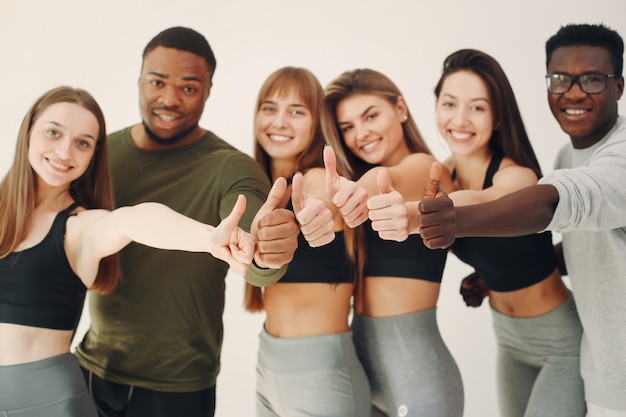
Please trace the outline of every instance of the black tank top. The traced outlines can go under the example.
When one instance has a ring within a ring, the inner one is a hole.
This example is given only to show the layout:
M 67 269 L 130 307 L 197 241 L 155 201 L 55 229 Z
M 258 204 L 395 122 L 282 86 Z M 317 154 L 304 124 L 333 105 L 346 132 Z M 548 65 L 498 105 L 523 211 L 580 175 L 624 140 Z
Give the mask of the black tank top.
M 386 276 L 419 279 L 437 283 L 441 282 L 447 255 L 447 250 L 438 249 L 432 250 L 425 246 L 420 235 L 410 235 L 405 241 L 401 242 L 382 239 L 371 227 L 371 221 L 367 220 L 363 225 L 366 234 L 367 250 L 367 256 L 364 273 L 366 277 Z
M 556 267 L 556 262 L 551 233 L 547 232 L 516 237 L 472 237 L 456 239 L 452 247 L 454 254 L 464 262 L 472 266 L 480 274 L 488 288 L 493 291 L 504 292 L 512 291 L 528 287 L 541 281 L 551 274 Z M 502 155 L 494 154 L 488 168 L 482 189 L 492 186 L 493 177 L 498 170 L 502 159 Z
M 295 252 L 293 259 L 289 264 L 285 275 L 280 279 L 279 283 L 352 283 L 354 279 L 353 269 L 346 252 L 343 232 L 335 232 L 335 239 L 327 245 L 314 248 L 309 245 L 301 232 L 298 236 L 298 246 Z M 293 207 L 290 200 L 286 208 L 293 211 Z
M 75 203 L 57 214 L 48 233 L 40 243 L 23 251 L 15 252 L 0 260 L 0 322 L 60 330 L 74 330 L 80 316 L 87 289 L 78 276 L 72 271 L 64 249 L 64 239 L 67 220 L 71 211 L 78 205 Z

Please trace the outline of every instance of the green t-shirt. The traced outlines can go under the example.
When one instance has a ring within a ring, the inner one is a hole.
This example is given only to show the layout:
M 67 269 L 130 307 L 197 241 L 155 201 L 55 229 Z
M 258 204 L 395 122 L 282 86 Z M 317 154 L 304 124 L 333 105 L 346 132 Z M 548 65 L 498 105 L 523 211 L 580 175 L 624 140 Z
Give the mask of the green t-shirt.
M 215 385 L 219 370 L 223 328 L 222 319 L 225 297 L 225 281 L 228 265 L 208 254 L 160 250 L 132 243 L 120 252 L 122 271 L 119 283 L 111 294 L 104 296 L 94 292 L 89 293 L 91 327 L 75 353 L 82 366 L 107 380 L 161 391 L 186 392 L 201 390 Z M 107 142 L 116 203 L 118 207 L 152 201 L 162 203 L 177 211 L 204 223 L 216 225 L 229 214 L 239 194 L 247 196 L 247 210 L 239 225 L 247 231 L 256 212 L 265 201 L 270 185 L 266 175 L 254 160 L 208 131 L 199 141 L 183 147 L 165 150 L 149 151 L 137 148 L 131 141 L 130 127 L 110 135 Z M 279 280 L 285 270 L 261 270 L 251 265 L 247 280 L 258 286 L 268 285 Z

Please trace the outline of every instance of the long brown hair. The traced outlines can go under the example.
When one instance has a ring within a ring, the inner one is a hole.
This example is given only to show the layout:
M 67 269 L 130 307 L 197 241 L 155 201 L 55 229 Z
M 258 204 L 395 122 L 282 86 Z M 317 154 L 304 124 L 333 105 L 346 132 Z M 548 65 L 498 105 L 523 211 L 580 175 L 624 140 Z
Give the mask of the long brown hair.
M 332 145 L 337 157 L 338 170 L 351 180 L 358 180 L 363 174 L 374 166 L 352 154 L 346 145 L 336 119 L 336 110 L 339 102 L 354 95 L 361 94 L 373 95 L 386 100 L 392 105 L 396 104 L 402 95 L 398 87 L 385 75 L 372 69 L 355 69 L 344 73 L 330 83 L 325 89 L 321 104 L 320 117 L 322 130 L 327 141 Z M 353 229 L 346 228 L 346 243 L 349 256 L 356 267 L 356 294 L 362 301 L 363 275 L 366 259 L 366 241 L 363 228 L 360 226 Z M 410 151 L 414 153 L 431 153 L 407 107 L 407 120 L 402 124 L 403 136 Z
M 279 69 L 269 75 L 263 84 L 257 97 L 255 112 L 255 119 L 263 102 L 274 95 L 286 95 L 293 92 L 299 96 L 303 103 L 311 113 L 313 124 L 312 139 L 309 145 L 298 157 L 296 167 L 293 173 L 297 171 L 305 172 L 311 168 L 323 167 L 323 149 L 324 141 L 319 122 L 319 108 L 322 96 L 322 88 L 317 78 L 309 70 L 290 66 Z M 261 288 L 246 284 L 244 303 L 246 310 L 253 312 L 262 311 L 264 307 Z M 270 167 L 271 158 L 263 148 L 255 136 L 254 145 L 254 157 L 265 171 L 269 178 L 273 180 Z
M 32 106 L 24 117 L 19 130 L 13 164 L 0 184 L 0 258 L 5 258 L 26 238 L 34 214 L 37 197 L 37 187 L 36 174 L 29 163 L 28 154 L 31 130 L 35 122 L 49 106 L 59 103 L 71 103 L 79 105 L 93 114 L 97 119 L 99 128 L 95 152 L 86 171 L 70 184 L 69 192 L 73 199 L 81 206 L 87 209 L 98 208 L 113 210 L 114 205 L 108 161 L 106 142 L 106 129 L 104 117 L 101 108 L 92 96 L 85 90 L 65 86 L 61 86 L 44 93 Z M 117 255 L 112 255 L 101 260 L 97 276 L 92 288 L 103 293 L 109 293 L 116 284 L 119 273 L 119 259 Z

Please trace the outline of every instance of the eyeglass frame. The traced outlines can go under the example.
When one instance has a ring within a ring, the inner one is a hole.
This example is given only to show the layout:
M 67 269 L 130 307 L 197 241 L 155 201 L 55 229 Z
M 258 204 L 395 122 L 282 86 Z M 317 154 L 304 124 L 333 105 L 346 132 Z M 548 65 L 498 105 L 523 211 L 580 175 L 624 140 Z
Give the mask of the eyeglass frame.
M 622 76 L 618 74 L 607 74 L 596 72 L 590 72 L 578 75 L 573 75 L 565 73 L 560 73 L 556 72 L 554 73 L 546 74 L 545 77 L 547 85 L 548 92 L 559 95 L 564 94 L 571 90 L 572 87 L 576 82 L 583 93 L 590 94 L 600 94 L 604 92 L 606 88 L 608 78 L 612 78 L 616 79 Z M 604 80 L 604 84 L 603 89 L 597 92 L 589 92 L 584 89 L 580 79 L 587 76 L 594 76 L 602 76 Z M 565 91 L 561 92 L 554 92 L 550 90 L 550 78 L 556 75 L 568 77 L 572 80 L 571 81 L 569 87 Z

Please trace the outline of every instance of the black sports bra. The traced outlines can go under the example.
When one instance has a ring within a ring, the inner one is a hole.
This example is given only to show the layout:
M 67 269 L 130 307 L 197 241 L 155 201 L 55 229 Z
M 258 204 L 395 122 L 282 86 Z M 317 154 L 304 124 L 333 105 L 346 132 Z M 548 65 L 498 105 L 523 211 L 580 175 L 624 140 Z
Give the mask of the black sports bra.
M 367 256 L 364 273 L 366 277 L 386 276 L 419 279 L 437 283 L 441 282 L 447 255 L 447 250 L 438 249 L 432 250 L 425 246 L 420 235 L 410 235 L 407 240 L 400 242 L 382 239 L 371 227 L 371 221 L 367 220 L 363 225 L 365 231 L 367 244 Z
M 490 290 L 501 292 L 512 291 L 528 287 L 541 281 L 551 274 L 556 267 L 556 260 L 550 231 L 538 234 L 534 234 L 517 237 L 472 237 L 456 239 L 452 247 L 454 254 L 464 262 L 472 266 L 479 273 Z M 503 157 L 498 154 L 494 154 L 486 173 L 483 189 L 492 186 L 493 177 L 498 170 Z M 453 171 L 453 180 L 456 175 Z
M 343 232 L 335 232 L 335 239 L 328 244 L 320 247 L 312 248 L 301 233 L 298 236 L 298 246 L 295 252 L 293 259 L 289 264 L 285 275 L 280 279 L 279 283 L 350 283 L 354 282 L 354 272 L 346 251 Z M 286 208 L 294 211 L 290 200 Z
M 40 243 L 23 251 L 15 252 L 0 260 L 0 322 L 62 330 L 74 330 L 81 314 L 87 288 L 70 267 L 64 248 L 64 239 L 67 219 L 77 206 L 76 202 L 57 214 L 48 233 Z

